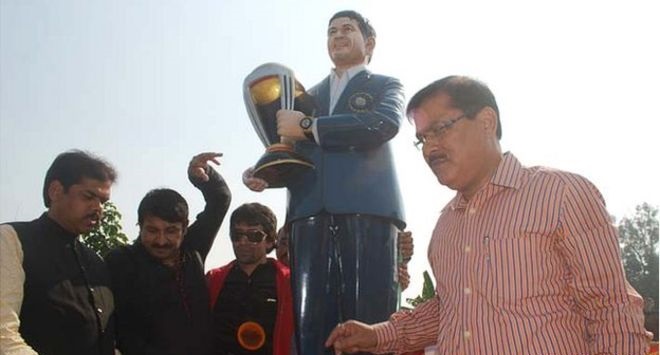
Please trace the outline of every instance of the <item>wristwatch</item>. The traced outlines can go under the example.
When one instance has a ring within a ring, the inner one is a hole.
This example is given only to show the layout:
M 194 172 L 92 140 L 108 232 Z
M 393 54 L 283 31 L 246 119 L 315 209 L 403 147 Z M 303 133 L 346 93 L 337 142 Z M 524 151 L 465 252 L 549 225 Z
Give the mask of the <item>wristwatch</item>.
M 304 134 L 309 140 L 314 141 L 314 137 L 312 129 L 313 121 L 314 123 L 313 118 L 309 116 L 306 116 L 300 120 L 299 124 L 302 129 Z

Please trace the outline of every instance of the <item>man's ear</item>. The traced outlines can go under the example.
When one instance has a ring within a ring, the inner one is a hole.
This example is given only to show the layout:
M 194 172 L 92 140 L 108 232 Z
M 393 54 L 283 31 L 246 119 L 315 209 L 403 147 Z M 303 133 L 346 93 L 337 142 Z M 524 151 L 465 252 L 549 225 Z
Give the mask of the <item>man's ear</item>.
M 373 54 L 374 49 L 376 44 L 376 40 L 373 36 L 366 39 L 365 46 L 368 57 L 369 55 L 369 60 L 370 60 Z
M 63 186 L 59 180 L 53 180 L 55 181 L 51 181 L 48 187 L 48 195 L 51 202 L 51 203 L 60 200 L 62 196 L 65 192 Z
M 480 122 L 482 122 L 482 126 L 485 130 L 488 135 L 496 136 L 497 128 L 497 114 L 493 108 L 487 106 L 482 109 L 477 115 Z
M 182 236 L 185 236 L 187 232 L 188 228 L 188 224 L 189 222 L 190 221 L 186 220 L 183 225 L 182 228 Z

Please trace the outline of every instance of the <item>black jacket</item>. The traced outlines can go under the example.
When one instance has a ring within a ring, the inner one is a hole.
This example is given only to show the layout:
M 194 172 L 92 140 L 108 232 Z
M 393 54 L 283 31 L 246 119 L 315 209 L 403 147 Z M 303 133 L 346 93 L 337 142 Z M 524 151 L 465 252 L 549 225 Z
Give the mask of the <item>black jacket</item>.
M 123 355 L 203 355 L 210 354 L 212 350 L 211 325 L 212 320 L 204 272 L 204 261 L 211 247 L 229 206 L 231 197 L 230 192 L 225 182 L 215 170 L 208 168 L 210 181 L 202 182 L 190 181 L 203 192 L 206 203 L 205 209 L 197 216 L 196 220 L 188 229 L 181 246 L 183 261 L 182 269 L 183 287 L 179 287 L 174 271 L 164 265 L 147 253 L 138 238 L 133 245 L 120 247 L 108 254 L 106 260 L 110 269 L 117 307 L 117 345 Z
M 110 355 L 114 353 L 113 312 L 114 308 L 113 297 L 110 288 L 110 278 L 105 265 L 100 257 L 88 247 L 80 243 L 78 236 L 65 230 L 44 213 L 40 218 L 30 222 L 9 223 L 17 233 L 24 256 L 23 267 L 25 273 L 24 292 L 20 316 L 20 334 L 31 347 L 41 355 Z

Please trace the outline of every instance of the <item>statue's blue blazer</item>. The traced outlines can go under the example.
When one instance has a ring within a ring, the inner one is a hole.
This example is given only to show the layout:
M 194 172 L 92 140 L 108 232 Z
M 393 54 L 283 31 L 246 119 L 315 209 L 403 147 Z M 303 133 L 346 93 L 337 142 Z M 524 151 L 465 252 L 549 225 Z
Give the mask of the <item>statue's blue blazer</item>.
M 397 79 L 362 71 L 352 78 L 337 103 L 333 114 L 329 117 L 329 76 L 307 92 L 314 98 L 316 106 L 315 113 L 319 143 L 304 140 L 296 143 L 295 150 L 313 160 L 315 169 L 304 173 L 288 184 L 289 198 L 287 217 L 288 222 L 315 215 L 323 211 L 333 214 L 364 214 L 392 219 L 399 228 L 405 228 L 404 216 L 397 176 L 394 167 L 390 141 L 398 132 L 403 115 L 403 87 Z

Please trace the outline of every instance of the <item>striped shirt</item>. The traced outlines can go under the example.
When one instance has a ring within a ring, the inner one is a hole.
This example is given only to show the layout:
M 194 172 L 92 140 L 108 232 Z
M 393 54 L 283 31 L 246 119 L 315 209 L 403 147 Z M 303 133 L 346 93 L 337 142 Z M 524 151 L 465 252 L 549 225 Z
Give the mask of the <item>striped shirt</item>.
M 644 328 L 643 301 L 626 280 L 622 269 L 616 228 L 612 224 L 599 191 L 586 179 L 575 174 L 541 167 L 524 168 L 512 154 L 506 153 L 489 183 L 467 201 L 459 192 L 443 210 L 438 220 L 429 246 L 428 255 L 437 283 L 436 291 L 438 296 L 411 311 L 395 313 L 389 321 L 375 325 L 379 351 L 408 351 L 436 343 L 440 354 L 598 354 L 644 354 L 650 337 Z

